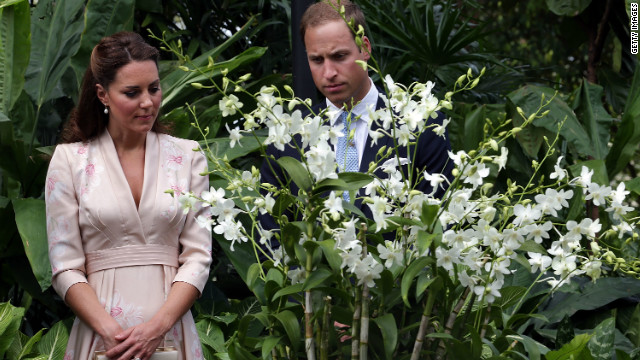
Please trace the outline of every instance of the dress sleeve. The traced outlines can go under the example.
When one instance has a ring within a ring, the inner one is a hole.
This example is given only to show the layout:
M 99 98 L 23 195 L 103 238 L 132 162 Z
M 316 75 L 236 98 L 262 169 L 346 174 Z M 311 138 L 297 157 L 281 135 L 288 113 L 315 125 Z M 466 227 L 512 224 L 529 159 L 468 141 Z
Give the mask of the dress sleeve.
M 201 294 L 208 279 L 210 265 L 212 261 L 212 236 L 209 230 L 200 226 L 196 221 L 197 217 L 205 214 L 205 209 L 198 206 L 186 215 L 185 225 L 179 237 L 180 249 L 179 261 L 180 266 L 174 280 L 188 283 L 195 286 Z M 207 175 L 200 175 L 207 170 L 207 164 L 205 156 L 200 152 L 195 152 L 191 165 L 191 170 L 190 191 L 199 197 L 203 190 L 208 190 L 209 181 Z
M 85 258 L 79 224 L 79 205 L 74 186 L 74 180 L 71 163 L 66 146 L 58 146 L 55 151 L 50 163 L 47 174 L 45 194 L 47 230 L 50 263 L 52 267 L 52 285 L 57 293 L 64 299 L 67 291 L 74 284 L 83 282 L 87 283 L 85 268 Z

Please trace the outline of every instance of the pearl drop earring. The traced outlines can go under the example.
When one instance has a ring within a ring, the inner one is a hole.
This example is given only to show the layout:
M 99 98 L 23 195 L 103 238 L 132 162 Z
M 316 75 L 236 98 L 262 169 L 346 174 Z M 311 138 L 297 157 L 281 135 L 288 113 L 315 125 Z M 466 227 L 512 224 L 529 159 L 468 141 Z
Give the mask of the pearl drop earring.
M 105 106 L 104 113 L 104 114 L 108 114 L 109 112 L 109 110 L 107 106 Z

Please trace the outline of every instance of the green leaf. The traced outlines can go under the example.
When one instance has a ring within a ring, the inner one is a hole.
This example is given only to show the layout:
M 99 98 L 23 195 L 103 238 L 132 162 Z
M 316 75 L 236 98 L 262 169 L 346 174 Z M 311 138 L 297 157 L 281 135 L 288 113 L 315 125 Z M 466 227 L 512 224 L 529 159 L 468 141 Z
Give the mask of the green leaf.
M 408 293 L 414 278 L 422 271 L 424 270 L 427 265 L 431 262 L 431 259 L 427 257 L 420 257 L 409 265 L 404 274 L 402 278 L 401 285 L 401 295 L 404 302 L 407 307 L 411 306 L 408 299 Z
M 640 305 L 637 305 L 634 310 L 631 316 L 628 327 L 625 334 L 636 347 L 640 346 Z
M 575 16 L 581 13 L 588 7 L 592 0 L 546 0 L 547 7 L 551 11 L 557 15 L 562 16 Z
M 41 341 L 37 344 L 37 348 L 40 354 L 44 354 L 47 359 L 63 359 L 66 347 L 69 337 L 69 328 L 63 321 L 59 321 L 42 337 Z
M 436 221 L 438 212 L 439 212 L 440 208 L 440 206 L 436 205 L 429 205 L 423 202 L 421 210 L 421 215 L 420 219 L 423 223 L 429 227 L 430 226 Z
M 53 92 L 70 65 L 72 56 L 77 52 L 81 43 L 81 36 L 84 26 L 83 12 L 84 8 L 84 0 L 57 1 L 53 0 L 43 0 L 38 2 L 32 15 L 31 40 L 32 38 L 31 57 L 26 75 L 27 83 L 25 88 L 31 97 L 36 103 L 38 110 L 48 100 L 56 98 L 61 95 Z
M 196 327 L 200 340 L 203 344 L 207 345 L 214 349 L 217 352 L 226 352 L 225 342 L 224 335 L 222 331 L 218 325 L 211 319 L 206 318 L 196 323 Z
M 322 192 L 334 190 L 344 190 L 353 191 L 358 190 L 363 187 L 369 184 L 373 179 L 370 175 L 362 173 L 352 172 L 338 173 L 338 179 L 325 179 L 318 183 L 314 191 L 321 193 Z
M 416 285 L 416 299 L 420 299 L 420 298 L 424 293 L 427 289 L 437 278 L 433 278 L 426 274 L 426 273 L 423 273 L 419 274 L 418 279 Z
M 578 120 L 573 110 L 556 94 L 555 90 L 550 88 L 530 85 L 526 85 L 508 95 L 509 100 L 515 105 L 521 107 L 526 116 L 535 113 L 540 107 L 543 94 L 546 102 L 553 98 L 547 107 L 544 109 L 550 111 L 546 116 L 533 120 L 533 126 L 531 131 L 535 131 L 535 144 L 541 144 L 543 132 L 538 131 L 544 129 L 553 134 L 557 133 L 559 124 L 564 123 L 559 133 L 582 155 L 595 156 L 595 151 L 592 146 L 588 134 Z M 513 117 L 514 125 L 519 126 L 525 120 L 510 108 L 510 112 Z M 518 140 L 522 144 L 520 135 L 524 130 L 516 136 Z M 531 155 L 530 150 L 526 150 L 530 157 Z
M 626 352 L 623 350 L 617 349 L 615 350 L 616 354 L 616 358 L 619 360 L 632 360 L 631 356 Z
M 530 158 L 538 159 L 537 158 L 541 147 L 544 141 L 544 137 L 547 133 L 544 129 L 540 129 L 530 125 L 530 126 L 522 128 L 522 129 L 516 136 L 517 141 L 526 155 Z M 513 119 L 514 126 L 522 126 L 522 125 L 526 119 L 519 115 L 516 110 L 516 104 L 509 100 L 508 99 L 506 107 L 510 115 Z
M 227 70 L 230 72 L 240 67 L 245 66 L 255 61 L 264 55 L 266 48 L 258 47 L 252 47 L 226 61 L 218 61 L 211 69 L 206 69 L 209 56 L 215 59 L 221 50 L 219 46 L 207 52 L 192 60 L 194 66 L 199 67 L 207 72 L 203 73 L 198 71 L 192 72 L 185 72 L 176 67 L 174 71 L 164 76 L 161 80 L 163 92 L 163 100 L 162 107 L 172 109 L 183 105 L 195 97 L 196 98 L 201 91 L 190 85 L 195 82 L 208 83 L 213 79 L 221 76 L 223 70 Z M 237 39 L 235 35 L 226 42 L 233 38 Z
M 230 146 L 230 139 L 227 137 L 200 141 L 202 148 L 206 149 L 205 144 L 208 144 L 212 153 L 217 159 L 222 159 L 225 155 L 228 161 L 231 161 L 243 157 L 259 149 L 262 145 L 266 137 L 257 137 L 259 138 L 253 137 L 243 137 L 232 149 Z
M 18 335 L 20 326 L 25 310 L 24 308 L 15 307 L 9 303 L 0 303 L 0 358 L 4 358 L 4 354 L 11 344 L 14 338 Z
M 322 268 L 312 271 L 311 274 L 307 278 L 304 283 L 303 291 L 314 289 L 320 285 L 326 280 L 332 276 L 332 272 L 327 269 Z
M 8 115 L 23 89 L 25 81 L 25 74 L 29 61 L 30 47 L 31 43 L 30 30 L 30 9 L 29 2 L 25 0 L 5 2 L 0 6 L 0 46 L 0 112 Z
M 539 360 L 541 354 L 546 354 L 549 350 L 547 347 L 531 338 L 527 336 L 523 335 L 508 335 L 505 337 L 512 341 L 516 341 L 522 343 L 528 355 L 528 359 L 533 360 Z
M 231 262 L 243 281 L 248 284 L 248 273 L 251 266 L 256 263 L 256 257 L 250 242 L 235 242 L 233 251 L 231 248 L 231 242 L 225 239 L 221 236 L 213 236 L 214 239 L 222 249 L 227 257 Z
M 31 265 L 32 270 L 40 286 L 43 291 L 51 286 L 51 278 L 52 274 L 48 254 L 48 245 L 46 227 L 46 223 L 45 204 L 44 200 L 27 198 L 28 199 L 16 199 L 12 200 L 13 207 L 15 212 L 15 219 L 25 251 Z
M 523 243 L 519 250 L 528 252 L 532 252 L 536 253 L 545 254 L 547 253 L 546 249 L 540 244 L 536 243 L 534 240 L 528 240 Z
M 634 295 L 640 293 L 640 280 L 631 278 L 601 278 L 594 283 L 590 282 L 586 283 L 575 293 L 568 294 L 548 308 L 539 313 L 548 318 L 551 323 L 559 322 L 565 315 L 570 316 L 580 310 L 592 310 L 610 303 L 618 299 Z M 562 292 L 562 287 L 557 291 Z
M 583 125 L 591 140 L 594 151 L 594 157 L 597 159 L 604 159 L 609 151 L 608 144 L 610 136 L 610 127 L 613 120 L 602 104 L 603 89 L 600 85 L 591 84 L 587 81 L 583 80 L 574 102 L 574 107 L 577 117 Z
M 466 152 L 477 149 L 479 144 L 484 140 L 484 126 L 486 114 L 486 106 L 483 105 L 466 114 L 464 122 L 464 149 Z
M 312 181 L 307 170 L 304 167 L 301 162 L 292 157 L 287 156 L 277 159 L 277 163 L 286 171 L 297 186 L 302 190 L 309 192 L 312 186 Z
M 583 360 L 588 360 L 593 359 L 588 350 L 587 345 L 592 335 L 586 334 L 582 334 L 576 336 L 571 342 L 566 344 L 560 349 L 556 351 L 551 351 L 546 354 L 546 360 L 562 360 L 566 359 Z
M 638 195 L 640 195 L 640 177 L 637 177 L 633 179 L 628 181 L 623 182 L 625 183 L 625 188 L 634 193 Z
M 24 358 L 31 353 L 35 345 L 40 341 L 45 330 L 46 329 L 40 329 L 38 332 L 28 339 L 21 351 L 18 357 L 18 359 L 20 359 Z
M 501 297 L 497 299 L 495 305 L 500 306 L 503 310 L 511 307 L 519 302 L 523 296 L 525 296 L 527 292 L 527 288 L 518 286 L 509 286 L 503 287 L 500 291 Z
M 609 153 L 606 158 L 607 167 L 609 178 L 612 178 L 628 165 L 636 152 L 640 143 L 640 68 L 637 68 L 634 74 L 632 85 L 627 100 L 621 122 L 612 143 Z
M 84 22 L 87 24 L 82 35 L 80 46 L 76 54 L 72 57 L 71 64 L 75 72 L 78 88 L 86 70 L 89 65 L 91 53 L 94 47 L 103 37 L 108 36 L 120 31 L 133 31 L 134 11 L 136 7 L 136 0 L 92 0 L 87 2 L 86 9 L 84 13 Z
M 603 321 L 595 328 L 595 332 L 593 336 L 589 341 L 588 346 L 593 356 L 598 359 L 608 360 L 612 358 L 614 348 L 615 332 L 615 318 L 612 317 Z
M 373 318 L 373 322 L 378 326 L 382 334 L 384 346 L 385 358 L 388 359 L 393 359 L 393 354 L 397 345 L 398 337 L 398 332 L 397 325 L 395 319 L 392 314 L 388 313 L 376 318 Z
M 285 310 L 280 312 L 275 315 L 276 319 L 282 324 L 289 339 L 291 345 L 296 352 L 300 345 L 300 328 L 297 316 L 292 312 L 288 310 Z
M 564 315 L 566 316 L 559 322 L 557 326 L 556 339 L 556 347 L 562 346 L 571 341 L 575 336 L 574 327 L 568 315 Z
M 282 337 L 271 336 L 267 336 L 264 340 L 261 347 L 262 349 L 262 359 L 268 359 L 271 354 L 271 352 L 280 341 Z
M 325 240 L 317 242 L 323 253 L 328 263 L 332 270 L 336 271 L 340 271 L 341 267 L 342 259 L 339 253 L 335 248 L 335 240 L 329 239 L 330 240 Z
M 272 300 L 278 299 L 279 297 L 286 296 L 303 292 L 304 287 L 304 283 L 298 283 L 281 289 L 274 294 L 272 298 Z

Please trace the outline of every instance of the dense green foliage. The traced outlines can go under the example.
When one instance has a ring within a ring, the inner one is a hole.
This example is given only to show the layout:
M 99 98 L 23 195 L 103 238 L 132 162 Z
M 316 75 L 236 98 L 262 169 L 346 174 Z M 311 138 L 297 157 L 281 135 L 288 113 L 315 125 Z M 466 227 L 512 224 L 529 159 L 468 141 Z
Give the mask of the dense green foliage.
M 219 82 L 222 69 L 238 74 L 250 72 L 255 75 L 245 88 L 255 92 L 263 85 L 289 83 L 290 59 L 289 1 L 251 1 L 135 0 L 39 0 L 35 6 L 26 0 L 0 0 L 0 304 L 0 355 L 12 359 L 30 358 L 38 354 L 59 353 L 65 336 L 65 321 L 73 315 L 50 287 L 51 270 L 48 264 L 43 196 L 47 161 L 60 129 L 77 99 L 78 86 L 93 45 L 103 36 L 121 30 L 135 30 L 147 36 L 150 29 L 158 38 L 149 40 L 159 47 L 161 37 L 200 68 L 214 58 L 216 64 L 203 75 L 178 69 L 186 60 L 164 51 L 161 68 L 164 97 L 162 121 L 172 122 L 176 135 L 200 140 L 200 135 L 190 124 L 196 116 L 209 130 L 207 142 L 239 168 L 248 168 L 259 159 L 256 142 L 229 149 L 224 123 L 217 105 L 222 96 L 213 90 L 197 89 L 189 84 L 209 77 Z M 450 135 L 455 149 L 471 150 L 484 139 L 488 118 L 495 127 L 507 120 L 523 121 L 516 108 L 530 114 L 539 106 L 541 93 L 554 98 L 548 115 L 527 128 L 508 146 L 512 156 L 508 164 L 509 178 L 520 183 L 534 175 L 529 164 L 548 150 L 546 140 L 556 132 L 558 122 L 566 121 L 556 151 L 579 173 L 581 164 L 594 169 L 599 183 L 635 179 L 640 129 L 640 72 L 636 71 L 637 58 L 629 52 L 628 0 L 551 0 L 535 2 L 475 0 L 460 1 L 426 0 L 357 0 L 367 14 L 376 57 L 384 71 L 400 82 L 435 80 L 439 91 L 447 91 L 465 69 L 488 69 L 478 87 L 458 99 L 451 113 Z M 511 341 L 521 343 L 528 358 L 541 358 L 527 337 L 534 337 L 552 350 L 545 358 L 562 359 L 573 349 L 576 354 L 591 350 L 581 358 L 599 357 L 588 337 L 596 336 L 607 350 L 617 343 L 618 359 L 636 358 L 640 340 L 640 308 L 637 304 L 638 284 L 633 278 L 613 277 L 594 284 L 577 284 L 546 302 L 540 315 L 550 320 L 532 333 L 520 316 L 544 295 L 535 293 L 511 319 L 504 317 L 511 303 L 498 303 L 492 322 L 512 322 L 508 333 L 500 334 L 507 347 Z M 226 343 L 251 342 L 257 331 L 245 315 L 259 313 L 261 303 L 246 288 L 235 283 L 246 279 L 250 264 L 242 248 L 231 253 L 225 240 L 215 237 L 219 246 L 212 274 L 213 281 L 195 307 L 205 351 L 211 356 L 228 353 Z M 620 257 L 637 258 L 639 249 L 636 239 L 610 239 Z M 598 217 L 598 206 L 576 204 L 565 220 L 583 210 Z M 634 180 L 627 184 L 637 205 L 640 183 Z M 496 188 L 506 188 L 508 179 L 503 175 L 494 180 Z M 515 277 L 513 286 L 523 285 L 531 280 Z M 284 328 L 292 319 L 280 319 Z M 235 349 L 237 358 L 243 358 L 241 349 Z

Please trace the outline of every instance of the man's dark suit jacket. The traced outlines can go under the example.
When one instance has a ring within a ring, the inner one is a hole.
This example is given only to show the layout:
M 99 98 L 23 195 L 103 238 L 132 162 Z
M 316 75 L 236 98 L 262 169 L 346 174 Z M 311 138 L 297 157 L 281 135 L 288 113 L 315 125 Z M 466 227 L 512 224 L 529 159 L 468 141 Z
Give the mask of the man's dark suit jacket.
M 448 156 L 448 152 L 451 148 L 447 132 L 444 138 L 437 135 L 429 128 L 422 133 L 416 145 L 416 150 L 414 169 L 421 171 L 426 170 L 429 174 L 440 173 L 444 175 L 451 181 L 453 165 Z M 277 150 L 274 145 L 269 145 L 266 152 L 267 156 L 261 167 L 261 181 L 279 187 L 280 181 L 286 184 L 287 182 L 284 172 L 274 160 L 286 156 L 300 160 L 300 154 L 295 146 L 286 145 L 283 151 Z M 377 140 L 377 144 L 373 145 L 369 135 L 366 141 L 360 164 L 360 172 L 367 172 L 370 162 L 375 161 L 376 154 L 381 147 L 394 148 L 393 139 L 386 135 Z M 270 215 L 260 216 L 260 222 L 265 230 L 277 229 L 277 224 Z M 415 188 L 427 194 L 431 193 L 432 189 L 429 183 L 422 180 Z M 356 199 L 355 206 L 361 209 L 368 218 L 372 218 L 371 213 L 368 206 L 363 206 L 360 199 Z M 434 123 L 441 125 L 444 119 L 444 114 L 440 113 L 437 119 L 429 119 L 428 124 Z M 326 108 L 324 102 L 313 107 L 313 112 L 317 114 Z M 407 147 L 400 147 L 399 152 L 400 157 L 407 157 Z M 373 173 L 380 178 L 387 178 L 379 167 Z M 294 195 L 298 193 L 298 188 L 294 183 L 290 182 L 291 191 Z M 440 187 L 433 196 L 441 197 L 446 189 Z M 300 147 L 302 143 L 300 137 L 296 136 L 292 141 Z M 376 109 L 384 108 L 384 102 L 379 98 Z M 374 122 L 372 126 L 372 131 L 380 127 Z M 413 174 L 412 178 L 416 179 L 418 174 Z M 411 154 L 413 159 L 414 150 L 412 149 Z M 274 171 L 270 169 L 270 163 Z

